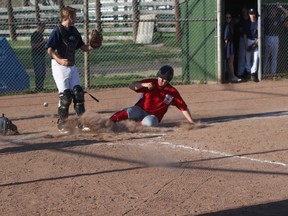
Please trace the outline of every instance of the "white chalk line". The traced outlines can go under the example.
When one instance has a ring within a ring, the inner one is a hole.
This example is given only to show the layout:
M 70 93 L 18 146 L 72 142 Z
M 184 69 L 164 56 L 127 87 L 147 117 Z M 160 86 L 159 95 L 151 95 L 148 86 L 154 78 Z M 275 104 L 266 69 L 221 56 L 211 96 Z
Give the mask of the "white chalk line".
M 229 158 L 236 158 L 243 159 L 247 160 L 261 163 L 265 163 L 274 165 L 278 165 L 286 167 L 288 166 L 288 163 L 278 162 L 280 161 L 274 161 L 262 159 L 258 159 L 240 155 L 235 154 L 231 154 L 217 151 L 213 150 L 209 150 L 197 148 L 185 145 L 172 143 L 170 142 L 155 142 L 154 138 L 153 140 L 149 140 L 148 142 L 142 143 L 134 143 L 128 142 L 122 145 L 146 146 L 144 145 L 149 144 L 151 144 L 156 145 L 154 144 L 166 145 L 172 148 L 179 148 L 191 150 L 196 152 L 205 153 L 216 155 Z M 117 144 L 113 142 L 110 142 L 106 143 L 100 143 L 94 144 L 99 146 L 108 145 L 117 145 Z M 148 134 L 152 136 L 158 135 L 159 136 L 155 139 L 158 139 L 165 136 L 167 134 Z
M 201 149 L 189 146 L 167 142 L 161 142 L 158 144 L 167 145 L 173 148 L 180 148 L 187 149 L 198 152 L 203 153 L 207 153 L 217 155 L 224 157 L 231 158 L 237 158 L 244 159 L 256 162 L 262 163 L 266 163 L 270 164 L 283 166 L 287 167 L 288 165 L 287 163 L 280 162 L 276 161 L 272 161 L 263 159 L 258 159 L 245 156 L 243 156 L 235 154 L 230 154 L 222 152 L 211 150 L 209 150 Z
M 173 148 L 177 148 L 188 149 L 194 151 L 203 153 L 207 153 L 229 158 L 237 158 L 244 159 L 256 162 L 283 166 L 286 167 L 288 166 L 288 163 L 286 163 L 262 159 L 258 159 L 245 156 L 243 156 L 235 154 L 230 154 L 213 150 L 207 150 L 193 147 L 179 144 L 176 144 L 168 142 L 158 142 L 158 144 L 165 145 L 167 145 Z M 110 142 L 106 143 L 100 143 L 94 144 L 99 146 L 106 145 L 115 145 L 117 144 L 113 142 Z M 29 136 L 25 136 L 21 138 L 13 140 L 16 141 L 21 141 L 31 137 L 35 138 L 35 136 L 31 135 Z M 288 114 L 282 115 L 284 114 L 280 115 L 275 115 L 265 116 L 265 118 L 280 117 L 286 117 L 287 115 Z M 166 135 L 167 134 L 147 134 L 152 136 L 158 135 L 157 139 L 162 137 Z M 132 145 L 137 145 L 142 146 L 146 144 L 137 144 L 133 143 Z M 254 119 L 260 118 L 264 118 L 262 117 L 250 117 Z M 216 122 L 218 121 L 214 121 L 212 122 Z M 127 145 L 128 143 L 124 144 Z
M 230 158 L 236 158 L 243 159 L 247 160 L 261 163 L 265 163 L 274 165 L 278 165 L 286 167 L 288 166 L 288 163 L 278 162 L 280 161 L 274 161 L 262 159 L 258 159 L 240 155 L 234 154 L 230 154 L 213 150 L 209 150 L 197 148 L 180 144 L 177 144 L 169 142 L 155 142 L 155 140 L 150 140 L 150 141 L 143 143 L 137 143 L 129 142 L 122 145 L 139 146 L 144 146 L 148 144 L 151 144 L 156 145 L 154 144 L 166 145 L 172 148 L 179 148 L 191 150 L 196 152 L 205 153 L 216 155 L 223 157 Z M 107 146 L 118 145 L 118 144 L 114 142 L 111 142 L 107 143 L 98 143 L 94 145 L 102 146 L 106 145 Z M 156 138 L 158 139 L 162 137 L 166 135 L 164 134 L 158 134 L 160 136 Z M 156 134 L 152 134 L 155 135 L 157 135 Z

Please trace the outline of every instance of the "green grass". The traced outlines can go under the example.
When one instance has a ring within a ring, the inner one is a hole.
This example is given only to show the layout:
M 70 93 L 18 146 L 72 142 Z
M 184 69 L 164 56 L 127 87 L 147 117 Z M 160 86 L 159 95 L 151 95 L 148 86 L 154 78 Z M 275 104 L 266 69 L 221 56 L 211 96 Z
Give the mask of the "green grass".
M 156 49 L 147 48 L 146 46 L 136 44 L 132 41 L 116 42 L 115 43 L 111 42 L 112 45 L 104 45 L 100 48 L 96 50 L 89 53 L 90 67 L 97 66 L 113 66 L 145 64 L 150 64 L 156 61 L 161 61 L 165 62 L 169 59 L 180 55 L 180 48 L 178 51 L 174 49 L 176 46 L 171 46 L 171 44 L 177 43 L 170 40 L 173 40 L 169 38 L 167 39 L 162 39 L 161 41 L 164 45 L 162 48 Z M 30 41 L 9 41 L 10 44 L 20 61 L 23 65 L 25 69 L 32 69 L 31 48 Z M 83 65 L 84 53 L 81 51 L 76 51 L 77 66 L 82 67 Z M 50 59 L 48 54 L 46 59 L 47 65 L 50 65 Z M 166 42 L 168 46 L 164 46 Z M 108 41 L 107 44 L 111 44 Z
M 145 77 L 139 76 L 139 77 L 132 75 L 138 73 L 138 71 L 128 71 L 122 74 L 114 75 L 108 70 L 112 68 L 114 71 L 118 67 L 125 68 L 125 66 L 129 66 L 131 68 L 136 68 L 140 65 L 143 69 L 147 65 L 155 65 L 179 62 L 181 57 L 181 50 L 178 43 L 175 40 L 175 33 L 167 33 L 163 34 L 156 31 L 153 35 L 153 44 L 162 44 L 162 46 L 157 46 L 153 47 L 150 43 L 149 46 L 136 44 L 132 41 L 108 41 L 104 38 L 108 36 L 132 35 L 132 33 L 119 33 L 104 32 L 103 35 L 104 39 L 104 43 L 101 48 L 89 53 L 89 66 L 93 74 L 90 76 L 90 84 L 91 88 L 95 87 L 99 88 L 114 87 L 122 87 L 126 86 L 131 82 L 138 78 L 140 79 Z M 30 86 L 31 92 L 35 87 L 35 78 L 33 72 L 32 58 L 30 40 L 24 41 L 21 40 L 9 41 L 9 42 L 17 57 L 24 67 L 30 78 Z M 84 83 L 83 71 L 84 63 L 84 53 L 81 51 L 76 51 L 76 64 L 79 69 L 82 83 Z M 48 73 L 45 79 L 45 89 L 48 91 L 55 90 L 56 88 L 52 75 Z M 23 0 L 13 0 L 12 7 L 21 7 Z M 51 60 L 47 53 L 46 60 L 47 69 L 51 69 Z M 64 0 L 65 5 L 71 4 L 72 0 Z M 3 2 L 0 1 L 0 7 L 4 7 Z M 99 67 L 103 70 L 99 73 L 97 71 Z M 24 35 L 29 38 L 30 34 Z M 94 2 L 96 1 L 90 0 L 88 2 Z
M 105 42 L 102 47 L 89 53 L 89 65 L 90 69 L 93 73 L 90 78 L 90 88 L 100 88 L 123 87 L 128 86 L 133 81 L 144 78 L 146 76 L 136 75 L 138 71 L 127 71 L 126 73 L 114 75 L 108 71 L 106 74 L 105 70 L 97 71 L 98 68 L 112 68 L 117 69 L 117 67 L 125 68 L 125 66 L 134 67 L 141 65 L 142 66 L 162 63 L 164 64 L 171 63 L 170 59 L 180 58 L 180 49 L 178 48 L 174 38 L 169 35 L 165 37 L 157 35 L 154 38 L 154 44 L 164 44 L 158 48 L 158 46 L 154 47 L 136 44 L 131 41 L 118 41 L 116 42 L 110 41 Z M 30 41 L 9 41 L 12 48 L 23 65 L 26 71 L 30 71 L 29 75 L 30 77 L 30 86 L 31 92 L 35 87 L 34 74 L 30 72 L 33 71 L 31 49 Z M 84 83 L 84 75 L 82 74 L 84 65 L 84 53 L 81 51 L 76 51 L 76 64 L 80 73 L 82 83 Z M 47 73 L 45 80 L 45 91 L 52 91 L 57 89 L 53 79 L 52 74 Z M 47 53 L 46 60 L 47 69 L 51 67 L 50 58 Z M 95 69 L 97 74 L 95 76 Z
M 99 75 L 101 76 L 92 76 L 90 79 L 90 89 L 94 89 L 113 88 L 128 87 L 128 85 L 136 80 L 139 80 L 147 78 L 146 76 L 136 75 L 130 75 L 118 76 L 118 75 L 106 77 L 107 76 L 103 76 Z M 57 89 L 53 79 L 52 75 L 47 75 L 45 81 L 45 92 L 47 92 L 56 91 Z M 171 84 L 176 85 L 191 84 L 189 83 L 185 83 L 181 82 L 182 78 L 181 76 L 175 76 Z M 31 93 L 35 87 L 34 76 L 30 76 L 30 90 L 27 90 L 26 93 Z M 156 78 L 155 74 L 154 76 L 149 76 L 149 78 Z M 82 84 L 84 81 L 82 76 L 81 80 Z

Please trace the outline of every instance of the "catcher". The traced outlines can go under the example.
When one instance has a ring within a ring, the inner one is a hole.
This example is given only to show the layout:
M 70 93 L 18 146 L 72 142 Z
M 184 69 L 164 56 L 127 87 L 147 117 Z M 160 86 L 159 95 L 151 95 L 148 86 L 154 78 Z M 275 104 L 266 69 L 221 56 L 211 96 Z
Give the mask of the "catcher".
M 171 105 L 175 106 L 182 112 L 184 116 L 191 124 L 195 124 L 192 119 L 191 114 L 186 104 L 182 98 L 179 93 L 173 86 L 169 84 L 173 77 L 174 71 L 172 67 L 168 65 L 163 65 L 157 73 L 157 79 L 147 79 L 135 82 L 129 85 L 130 89 L 142 94 L 138 102 L 133 106 L 124 109 L 112 115 L 109 119 L 113 122 L 117 122 L 122 120 L 129 119 L 140 121 L 142 126 L 150 126 L 154 127 L 158 125 L 167 111 L 169 106 Z
M 78 117 L 82 115 L 85 111 L 84 100 L 84 94 L 85 92 L 80 84 L 80 79 L 77 68 L 75 65 L 75 53 L 78 48 L 85 52 L 88 52 L 100 47 L 102 43 L 102 36 L 96 31 L 92 31 L 91 36 L 90 44 L 84 44 L 80 33 L 74 25 L 76 21 L 76 10 L 66 5 L 61 11 L 61 24 L 56 27 L 49 36 L 48 44 L 47 42 L 48 53 L 51 57 L 52 74 L 58 90 L 59 96 L 58 112 L 59 118 L 57 123 L 59 131 L 63 133 L 68 133 L 64 126 L 69 114 L 69 107 L 72 102 L 74 103 L 74 109 Z M 88 131 L 90 129 L 82 125 L 79 120 L 77 127 L 84 131 Z

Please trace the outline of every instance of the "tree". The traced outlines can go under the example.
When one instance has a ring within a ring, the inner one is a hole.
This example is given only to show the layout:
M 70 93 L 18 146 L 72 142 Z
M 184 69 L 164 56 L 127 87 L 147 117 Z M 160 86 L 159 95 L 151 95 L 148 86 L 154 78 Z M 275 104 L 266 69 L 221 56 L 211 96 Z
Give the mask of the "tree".
M 7 8 L 8 21 L 9 29 L 10 39 L 12 40 L 16 40 L 16 28 L 14 24 L 15 22 L 13 14 L 13 9 L 11 0 L 8 0 L 4 3 L 6 3 L 5 7 Z

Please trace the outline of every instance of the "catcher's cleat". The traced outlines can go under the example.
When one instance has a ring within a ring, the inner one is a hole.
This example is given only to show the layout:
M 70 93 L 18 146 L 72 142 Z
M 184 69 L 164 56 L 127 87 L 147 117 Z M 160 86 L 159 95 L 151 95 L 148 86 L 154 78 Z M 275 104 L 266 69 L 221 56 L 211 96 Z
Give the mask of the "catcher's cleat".
M 63 128 L 62 129 L 58 129 L 60 133 L 64 134 L 68 134 L 69 132 L 69 131 Z
M 62 120 L 58 119 L 57 123 L 57 127 L 60 133 L 66 134 L 70 132 L 64 128 L 64 122 Z
M 90 128 L 86 126 L 85 126 L 81 123 L 77 123 L 79 124 L 75 127 L 83 131 L 84 132 L 89 132 L 90 130 Z

